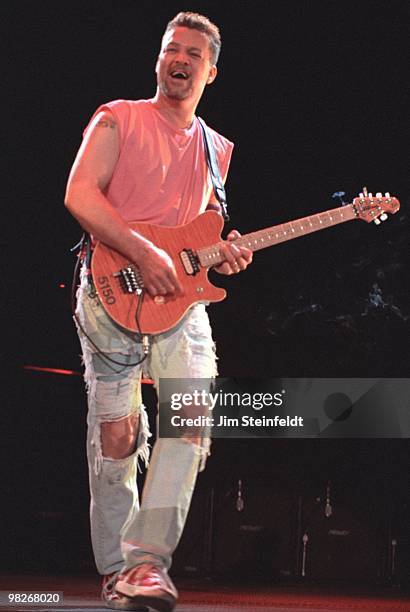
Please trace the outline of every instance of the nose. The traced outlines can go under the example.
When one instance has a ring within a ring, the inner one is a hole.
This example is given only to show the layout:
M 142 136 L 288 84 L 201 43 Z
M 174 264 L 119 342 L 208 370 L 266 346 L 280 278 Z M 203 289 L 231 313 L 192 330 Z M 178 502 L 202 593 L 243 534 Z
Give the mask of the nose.
M 188 57 L 186 53 L 183 51 L 181 50 L 177 52 L 174 57 L 174 61 L 179 63 L 188 64 Z

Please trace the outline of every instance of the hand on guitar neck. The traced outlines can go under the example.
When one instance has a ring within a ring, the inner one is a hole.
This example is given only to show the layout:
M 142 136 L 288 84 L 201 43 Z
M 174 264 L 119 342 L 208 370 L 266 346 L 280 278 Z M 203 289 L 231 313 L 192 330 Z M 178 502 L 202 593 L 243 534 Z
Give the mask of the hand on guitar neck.
M 142 253 L 136 262 L 139 268 L 146 289 L 151 296 L 166 295 L 178 297 L 184 293 L 182 284 L 178 278 L 172 258 L 162 249 L 157 247 L 152 243 L 147 242 Z M 252 251 L 246 247 L 234 245 L 234 241 L 240 238 L 241 234 L 236 230 L 232 230 L 227 237 L 227 239 L 221 246 L 220 253 L 226 260 L 214 268 L 218 273 L 226 275 L 236 274 L 246 269 L 248 265 L 252 262 Z
M 130 249 L 128 258 L 102 242 L 96 244 L 91 264 L 92 274 L 99 298 L 109 316 L 122 327 L 131 331 L 147 334 L 160 334 L 174 327 L 195 303 L 219 302 L 225 298 L 227 292 L 222 288 L 214 286 L 208 279 L 208 270 L 212 268 L 223 274 L 234 274 L 245 269 L 251 261 L 253 252 L 349 221 L 359 219 L 378 224 L 387 217 L 387 213 L 393 214 L 400 209 L 399 201 L 388 193 L 383 196 L 378 192 L 375 197 L 363 193 L 350 204 L 256 231 L 242 236 L 236 231 L 231 231 L 226 241 L 221 238 L 223 223 L 222 217 L 215 211 L 207 211 L 186 225 L 175 227 L 158 226 L 136 222 L 129 222 L 130 228 L 140 246 L 138 253 Z
M 220 247 L 220 253 L 225 257 L 226 261 L 219 265 L 214 267 L 214 268 L 218 273 L 228 275 L 235 274 L 246 269 L 247 267 L 252 261 L 253 254 L 251 250 L 242 246 L 235 245 L 233 242 L 242 236 L 237 230 L 232 230 L 227 237 L 227 241 Z

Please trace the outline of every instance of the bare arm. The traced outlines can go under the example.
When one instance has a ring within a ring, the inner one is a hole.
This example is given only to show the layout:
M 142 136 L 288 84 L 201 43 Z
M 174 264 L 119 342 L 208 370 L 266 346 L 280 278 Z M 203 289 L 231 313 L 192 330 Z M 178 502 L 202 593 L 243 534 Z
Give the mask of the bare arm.
M 174 293 L 181 290 L 172 261 L 167 254 L 129 227 L 110 203 L 103 193 L 112 177 L 119 154 L 119 138 L 118 129 L 112 114 L 105 110 L 96 116 L 80 148 L 69 177 L 66 193 L 65 202 L 68 209 L 86 231 L 92 233 L 94 237 L 120 252 L 140 267 L 146 288 L 152 295 Z

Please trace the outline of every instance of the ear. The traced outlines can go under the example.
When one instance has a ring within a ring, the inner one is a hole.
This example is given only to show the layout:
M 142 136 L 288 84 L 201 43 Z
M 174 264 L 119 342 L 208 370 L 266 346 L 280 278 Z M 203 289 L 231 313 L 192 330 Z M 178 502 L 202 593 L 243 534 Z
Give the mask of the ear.
M 217 69 L 216 65 L 212 65 L 210 69 L 209 74 L 207 81 L 207 85 L 211 84 L 215 79 L 217 75 Z

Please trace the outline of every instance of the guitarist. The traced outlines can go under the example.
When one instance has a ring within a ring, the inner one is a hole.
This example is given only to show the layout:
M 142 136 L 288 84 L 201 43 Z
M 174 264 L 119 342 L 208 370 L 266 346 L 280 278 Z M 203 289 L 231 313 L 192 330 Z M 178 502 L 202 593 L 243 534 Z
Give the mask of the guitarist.
M 87 232 L 138 265 L 147 291 L 153 296 L 176 295 L 183 290 L 171 259 L 166 252 L 131 229 L 127 222 L 141 221 L 168 226 L 184 225 L 209 208 L 217 207 L 207 166 L 201 129 L 195 111 L 205 87 L 215 81 L 221 41 L 218 28 L 205 17 L 194 13 L 179 13 L 167 26 L 156 65 L 157 89 L 153 99 L 136 101 L 118 100 L 101 106 L 90 121 L 69 178 L 65 202 L 68 209 Z M 153 449 L 140 509 L 136 484 L 137 459 L 149 460 L 147 414 L 141 402 L 140 380 L 142 351 L 135 335 L 117 325 L 106 315 L 84 266 L 78 294 L 77 312 L 88 394 L 88 434 L 87 443 L 91 496 L 91 534 L 97 569 L 103 576 L 102 598 L 110 609 L 145 610 L 148 605 L 159 611 L 172 610 L 177 600 L 177 592 L 168 575 L 172 554 L 182 533 L 198 471 L 204 467 L 210 444 L 200 439 L 158 439 Z M 174 329 L 153 337 L 146 366 L 157 385 L 159 378 L 213 378 L 216 373 L 215 356 L 209 321 L 203 303 L 192 308 Z M 246 269 L 252 258 L 251 251 L 232 243 L 240 235 L 233 230 L 221 249 L 226 261 L 216 268 L 221 274 L 234 274 Z M 222 176 L 226 179 L 233 146 L 226 138 L 210 130 Z

